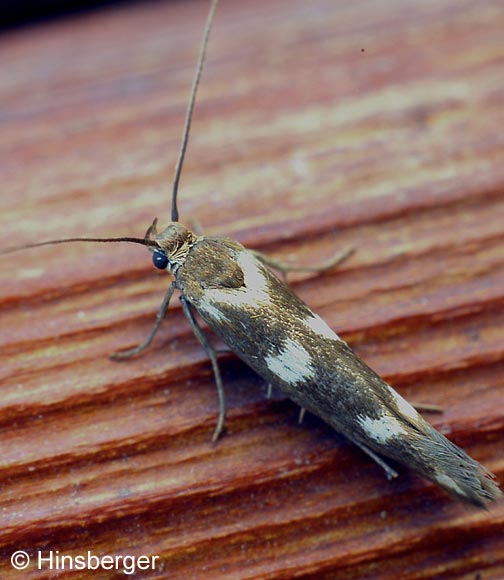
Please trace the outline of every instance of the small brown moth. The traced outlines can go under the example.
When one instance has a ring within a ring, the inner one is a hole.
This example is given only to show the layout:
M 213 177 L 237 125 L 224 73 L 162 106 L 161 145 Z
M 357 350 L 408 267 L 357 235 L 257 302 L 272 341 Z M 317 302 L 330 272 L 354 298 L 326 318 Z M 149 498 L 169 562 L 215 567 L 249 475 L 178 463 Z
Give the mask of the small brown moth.
M 225 419 L 225 397 L 216 353 L 195 318 L 195 311 L 234 352 L 272 386 L 278 387 L 302 408 L 322 418 L 337 431 L 345 435 L 381 465 L 390 479 L 398 475 L 380 456 L 389 457 L 436 483 L 455 498 L 478 507 L 485 507 L 500 497 L 501 493 L 490 472 L 431 426 L 413 407 L 356 356 L 349 346 L 282 281 L 267 266 L 271 266 L 284 273 L 291 268 L 244 247 L 232 239 L 198 235 L 178 222 L 177 190 L 187 145 L 194 104 L 217 0 L 213 0 L 207 22 L 188 109 L 180 154 L 176 168 L 172 197 L 171 222 L 161 231 L 157 232 L 157 220 L 149 227 L 144 238 L 73 238 L 33 244 L 24 248 L 78 241 L 131 242 L 148 246 L 155 267 L 169 272 L 173 278 L 159 311 L 152 331 L 143 344 L 132 350 L 116 354 L 113 358 L 126 358 L 141 352 L 150 344 L 166 313 L 175 288 L 180 290 L 183 310 L 196 336 L 211 359 L 221 409 L 213 438 L 217 439 L 222 431 Z M 346 257 L 347 252 L 325 266 L 333 266 Z

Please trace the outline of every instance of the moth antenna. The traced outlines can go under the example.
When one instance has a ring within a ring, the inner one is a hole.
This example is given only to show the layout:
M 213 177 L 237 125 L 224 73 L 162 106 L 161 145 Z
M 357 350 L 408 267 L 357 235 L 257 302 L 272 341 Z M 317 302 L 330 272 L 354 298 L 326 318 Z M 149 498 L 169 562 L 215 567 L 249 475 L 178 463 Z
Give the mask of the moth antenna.
M 208 14 L 199 54 L 196 72 L 194 78 L 189 102 L 187 110 L 182 142 L 176 167 L 172 193 L 171 221 L 178 222 L 177 196 L 179 183 L 184 159 L 187 148 L 196 95 L 204 64 L 208 42 L 218 2 L 218 0 L 212 0 L 211 6 Z M 157 245 L 153 240 L 130 237 L 106 238 L 96 238 L 78 237 L 53 240 L 13 247 L 0 250 L 0 255 L 8 254 L 27 249 L 44 246 L 75 242 L 126 242 L 135 243 L 150 247 L 157 247 Z
M 203 39 L 201 44 L 197 67 L 193 82 L 189 104 L 187 109 L 184 129 L 181 147 L 175 171 L 172 194 L 171 222 L 178 222 L 179 216 L 177 206 L 177 199 L 178 187 L 184 159 L 187 147 L 194 106 L 197 91 L 204 63 L 209 37 L 213 22 L 218 2 L 218 0 L 212 0 L 205 27 Z
M 111 242 L 126 242 L 135 243 L 150 247 L 158 247 L 155 241 L 141 238 L 129 237 L 107 238 L 97 238 L 77 237 L 75 238 L 67 238 L 34 243 L 5 249 L 0 251 L 0 255 L 8 254 L 27 249 L 50 245 L 54 245 L 59 244 L 75 242 L 102 242 L 106 243 Z

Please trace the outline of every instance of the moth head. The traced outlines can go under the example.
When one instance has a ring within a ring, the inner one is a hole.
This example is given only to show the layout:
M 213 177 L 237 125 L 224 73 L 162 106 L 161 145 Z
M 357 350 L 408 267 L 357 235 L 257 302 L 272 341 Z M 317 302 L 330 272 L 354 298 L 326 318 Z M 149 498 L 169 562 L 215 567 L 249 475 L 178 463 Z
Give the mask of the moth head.
M 0 250 L 0 255 L 43 246 L 76 242 L 129 242 L 146 246 L 151 253 L 154 266 L 159 269 L 168 269 L 170 273 L 175 274 L 177 270 L 184 262 L 191 247 L 197 241 L 197 237 L 184 226 L 177 222 L 171 221 L 166 228 L 159 233 L 157 231 L 157 217 L 146 231 L 144 238 L 125 237 L 109 238 L 70 238 L 51 240 Z
M 149 250 L 152 254 L 152 260 L 155 267 L 162 270 L 167 269 L 173 274 L 184 263 L 190 249 L 196 240 L 194 234 L 181 224 L 175 221 L 169 223 L 161 232 L 157 233 L 157 217 L 147 230 L 144 238 Z M 152 246 L 153 242 L 156 245 Z

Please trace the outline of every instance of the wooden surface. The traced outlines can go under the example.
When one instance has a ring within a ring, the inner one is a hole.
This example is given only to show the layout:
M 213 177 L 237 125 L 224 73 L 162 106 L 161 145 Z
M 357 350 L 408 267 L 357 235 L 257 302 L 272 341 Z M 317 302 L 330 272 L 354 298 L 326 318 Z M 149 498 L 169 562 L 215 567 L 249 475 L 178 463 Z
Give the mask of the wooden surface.
M 443 405 L 445 414 L 430 416 L 433 424 L 504 480 L 504 76 L 504 6 L 500 0 L 427 0 L 410 4 L 400 0 L 222 1 L 212 36 L 181 188 L 181 218 L 198 220 L 207 233 L 227 235 L 272 255 L 302 263 L 318 263 L 351 244 L 358 250 L 339 271 L 318 277 L 294 276 L 293 288 L 379 372 L 409 399 Z M 60 554 L 160 555 L 156 569 L 137 573 L 136 578 L 203 579 L 502 579 L 504 575 L 504 504 L 485 512 L 467 509 L 403 468 L 399 479 L 388 483 L 379 467 L 312 416 L 298 426 L 296 407 L 278 393 L 267 402 L 264 384 L 231 354 L 221 356 L 229 407 L 227 435 L 214 447 L 210 442 L 218 407 L 210 367 L 184 319 L 177 299 L 152 348 L 139 359 L 118 365 L 107 358 L 108 353 L 137 344 L 147 335 L 169 279 L 152 268 L 149 254 L 141 246 L 61 245 L 1 257 L 0 578 L 125 578 L 119 571 L 15 571 L 8 562 L 13 551 L 59 550 Z M 65 236 L 142 236 L 154 216 L 169 221 L 168 197 L 207 1 L 129 5 L 4 34 L 0 41 L 1 247 Z

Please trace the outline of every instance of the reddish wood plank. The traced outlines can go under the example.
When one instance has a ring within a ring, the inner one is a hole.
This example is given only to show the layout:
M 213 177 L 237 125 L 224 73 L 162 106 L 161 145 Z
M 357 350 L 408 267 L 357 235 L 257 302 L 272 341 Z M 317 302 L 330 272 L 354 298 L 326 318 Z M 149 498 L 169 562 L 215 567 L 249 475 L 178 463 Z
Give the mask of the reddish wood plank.
M 294 289 L 409 399 L 442 404 L 446 411 L 431 422 L 504 479 L 504 265 L 503 44 L 504 11 L 499 0 L 430 0 L 406 5 L 398 0 L 357 2 L 262 0 L 252 3 L 223 2 L 219 10 L 200 93 L 181 190 L 181 216 L 197 218 L 207 232 L 233 236 L 255 248 L 302 263 L 321 262 L 339 248 L 354 244 L 358 251 L 340 270 L 320 277 L 294 276 Z M 312 416 L 298 427 L 295 407 L 279 395 L 266 402 L 264 385 L 229 353 L 222 357 L 229 407 L 228 432 L 216 447 L 209 444 L 217 407 L 211 371 L 176 303 L 149 353 L 123 365 L 108 361 L 107 353 L 139 343 L 148 331 L 168 280 L 153 270 L 143 247 L 67 245 L 0 257 L 0 305 L 1 309 L 0 568 L 2 578 L 44 578 L 48 570 L 15 571 L 8 562 L 13 550 L 59 550 L 61 554 L 160 555 L 157 570 L 138 573 L 143 578 L 312 578 L 343 579 L 502 578 L 504 574 L 504 505 L 482 514 L 459 506 L 434 487 L 402 469 L 400 479 L 387 483 L 378 467 Z M 169 185 L 176 157 L 188 94 L 208 3 L 199 0 L 120 7 L 5 34 L 0 40 L 2 56 L 0 130 L 1 177 L 0 232 L 2 247 L 60 236 L 89 235 L 141 235 L 154 216 L 167 221 Z M 111 572 L 66 571 L 60 578 L 111 578 Z

